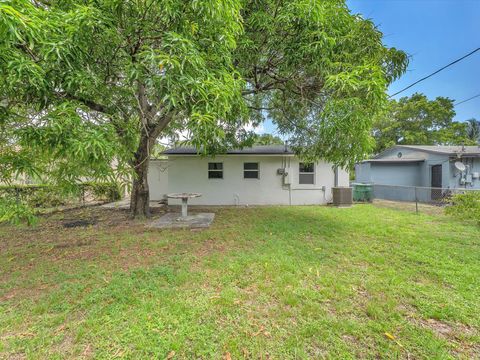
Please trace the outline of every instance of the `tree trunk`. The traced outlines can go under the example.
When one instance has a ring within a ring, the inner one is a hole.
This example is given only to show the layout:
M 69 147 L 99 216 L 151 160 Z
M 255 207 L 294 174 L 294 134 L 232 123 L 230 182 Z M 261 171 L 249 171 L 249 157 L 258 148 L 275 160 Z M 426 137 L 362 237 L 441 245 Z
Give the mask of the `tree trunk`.
M 149 200 L 149 187 L 147 178 L 149 162 L 149 156 L 152 144 L 148 136 L 142 135 L 141 139 L 132 164 L 134 168 L 135 177 L 133 181 L 130 203 L 130 212 L 132 217 L 137 218 L 150 217 Z
M 173 118 L 174 113 L 171 112 L 158 119 L 153 125 L 149 125 L 147 121 L 142 120 L 143 126 L 139 144 L 132 163 L 135 175 L 133 182 L 130 204 L 130 212 L 133 218 L 139 218 L 150 217 L 149 200 L 149 187 L 147 177 L 151 150 L 160 134 Z M 151 119 L 156 110 L 144 110 L 140 112 L 140 116 L 144 116 L 147 111 L 150 112 L 146 119 Z M 144 104 L 144 108 L 148 107 Z

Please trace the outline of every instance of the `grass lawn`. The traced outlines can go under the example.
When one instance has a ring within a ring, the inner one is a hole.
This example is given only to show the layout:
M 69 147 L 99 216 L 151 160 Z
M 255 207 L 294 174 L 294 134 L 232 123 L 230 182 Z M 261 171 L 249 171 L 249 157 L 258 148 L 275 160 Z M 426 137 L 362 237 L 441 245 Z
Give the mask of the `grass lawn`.
M 480 228 L 456 223 L 443 215 L 428 215 L 366 205 L 358 205 L 348 209 L 325 207 L 262 207 L 217 209 L 214 225 L 209 229 L 197 232 L 182 230 L 147 230 L 142 223 L 127 220 L 125 211 L 94 208 L 64 212 L 44 217 L 36 228 L 0 226 L 0 358 L 22 359 L 107 358 L 238 359 L 343 358 L 480 358 Z M 63 228 L 64 221 L 93 218 L 99 223 L 85 228 Z

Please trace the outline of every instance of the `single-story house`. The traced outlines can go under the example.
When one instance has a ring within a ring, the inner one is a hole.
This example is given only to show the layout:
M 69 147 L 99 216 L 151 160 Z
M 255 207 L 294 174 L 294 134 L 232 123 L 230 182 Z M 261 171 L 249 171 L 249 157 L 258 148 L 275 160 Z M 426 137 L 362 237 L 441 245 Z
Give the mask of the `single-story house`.
M 377 191 L 388 192 L 381 198 L 388 198 L 389 193 L 393 200 L 412 200 L 413 192 L 399 191 L 394 194 L 392 186 L 400 188 L 405 187 L 443 188 L 445 191 L 423 191 L 423 196 L 427 195 L 433 200 L 442 196 L 449 189 L 480 189 L 480 146 L 432 146 L 410 145 L 396 145 L 369 159 L 355 165 L 356 182 L 374 184 Z M 385 189 L 380 189 L 383 184 Z
M 195 148 L 181 147 L 169 149 L 163 153 L 167 158 L 150 161 L 148 176 L 151 200 L 163 200 L 167 194 L 188 192 L 201 193 L 201 197 L 191 199 L 189 203 L 196 205 L 301 205 L 324 204 L 332 201 L 332 186 L 349 186 L 349 173 L 324 161 L 313 163 L 302 162 L 291 149 L 283 145 L 271 145 L 229 150 L 224 154 L 209 157 L 199 155 Z M 178 200 L 168 199 L 169 204 L 178 204 Z

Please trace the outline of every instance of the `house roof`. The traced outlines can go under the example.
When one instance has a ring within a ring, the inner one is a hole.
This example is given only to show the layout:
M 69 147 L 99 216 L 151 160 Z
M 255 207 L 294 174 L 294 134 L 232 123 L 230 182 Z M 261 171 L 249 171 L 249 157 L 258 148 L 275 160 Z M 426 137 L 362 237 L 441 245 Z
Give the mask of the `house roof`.
M 293 155 L 294 153 L 290 148 L 283 145 L 259 145 L 241 149 L 230 149 L 223 154 L 228 155 Z M 169 149 L 163 152 L 163 154 L 168 155 L 199 155 L 199 151 L 194 147 L 178 147 Z
M 429 146 L 425 145 L 397 145 L 396 148 L 405 148 L 418 150 L 427 152 L 443 154 L 450 155 L 459 155 L 457 154 L 466 155 L 480 155 L 480 146 L 439 146 L 433 145 Z

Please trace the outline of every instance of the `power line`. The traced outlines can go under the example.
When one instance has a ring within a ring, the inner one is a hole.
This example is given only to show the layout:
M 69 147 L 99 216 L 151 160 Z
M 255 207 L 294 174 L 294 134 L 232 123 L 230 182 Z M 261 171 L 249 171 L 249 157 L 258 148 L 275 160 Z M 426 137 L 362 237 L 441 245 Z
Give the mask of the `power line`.
M 480 94 L 478 94 L 476 95 L 471 97 L 467 99 L 461 101 L 454 104 L 454 106 L 457 106 L 464 103 L 474 99 L 478 97 L 480 97 Z
M 480 50 L 480 47 L 479 47 L 469 53 L 454 61 L 446 65 L 432 73 L 416 81 L 408 86 L 393 94 L 388 97 L 390 98 L 401 93 L 419 83 L 431 77 L 445 69 L 455 64 L 472 55 L 478 51 Z

